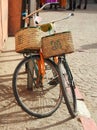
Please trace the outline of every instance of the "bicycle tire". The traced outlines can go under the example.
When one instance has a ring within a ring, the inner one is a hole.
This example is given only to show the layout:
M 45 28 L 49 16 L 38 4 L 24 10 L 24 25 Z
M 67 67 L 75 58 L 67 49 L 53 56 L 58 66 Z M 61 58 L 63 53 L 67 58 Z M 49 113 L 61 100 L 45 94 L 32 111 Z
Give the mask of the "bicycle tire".
M 74 89 L 74 86 L 70 83 L 73 81 L 69 82 L 71 81 L 68 79 L 70 79 L 72 75 L 71 76 L 71 72 L 69 73 L 66 72 L 69 71 L 65 69 L 67 69 L 65 65 L 63 64 L 66 64 L 62 61 L 60 60 L 62 59 L 59 59 L 58 68 L 59 68 L 59 72 L 61 79 L 62 89 L 64 100 L 66 104 L 68 110 L 72 118 L 74 118 L 77 114 L 77 106 L 76 97 Z
M 27 88 L 27 74 L 29 70 L 30 69 L 26 69 L 25 71 L 25 64 L 28 63 L 31 58 L 33 58 L 35 60 L 39 59 L 39 56 L 37 55 L 32 55 L 34 56 L 24 58 L 18 65 L 15 70 L 13 76 L 12 84 L 13 88 L 13 92 L 16 100 L 18 104 L 22 109 L 30 115 L 33 116 L 40 118 L 47 117 L 51 115 L 57 110 L 61 103 L 62 97 L 62 93 L 61 86 L 59 81 L 54 85 L 50 84 L 50 81 L 55 78 L 55 76 L 59 77 L 58 72 L 55 66 L 57 66 L 50 60 L 45 60 L 45 76 L 44 78 L 45 82 L 43 82 L 43 86 L 42 88 L 38 86 L 38 88 L 37 88 L 33 85 L 33 86 L 32 90 L 25 89 Z M 34 80 L 36 78 L 32 76 Z M 34 84 L 35 82 L 32 83 Z
M 75 90 L 75 83 L 74 82 L 72 73 L 68 64 L 66 60 L 65 55 L 62 61 L 63 63 L 63 64 L 68 76 L 68 79 L 71 87 L 72 86 Z

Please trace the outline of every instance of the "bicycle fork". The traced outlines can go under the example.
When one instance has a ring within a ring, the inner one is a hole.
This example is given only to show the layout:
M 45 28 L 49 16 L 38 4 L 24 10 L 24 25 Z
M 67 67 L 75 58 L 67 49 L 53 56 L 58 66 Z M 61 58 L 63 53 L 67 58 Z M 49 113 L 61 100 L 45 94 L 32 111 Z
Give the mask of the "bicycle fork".
M 60 56 L 58 59 L 58 65 L 59 63 L 63 64 L 63 69 L 62 67 L 63 70 L 63 75 L 65 75 L 65 72 L 64 71 L 66 71 L 67 75 L 70 85 L 71 86 L 75 89 L 75 86 L 72 74 L 69 66 L 66 60 L 65 55 L 64 56 Z M 65 69 L 66 70 L 64 70 L 64 69 Z

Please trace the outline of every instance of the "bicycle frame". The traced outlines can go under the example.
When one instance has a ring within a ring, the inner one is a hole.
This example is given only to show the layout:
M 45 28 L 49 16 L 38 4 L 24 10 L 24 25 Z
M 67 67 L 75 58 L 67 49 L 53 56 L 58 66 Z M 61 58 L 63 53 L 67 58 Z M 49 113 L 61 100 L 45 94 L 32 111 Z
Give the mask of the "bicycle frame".
M 58 57 L 58 61 L 59 60 L 63 63 L 64 67 L 65 69 L 66 67 L 67 76 L 68 74 L 68 79 L 70 83 L 70 86 L 73 86 L 75 89 L 75 84 L 74 83 L 72 74 L 68 64 L 65 57 L 65 53 L 64 55 Z
M 36 69 L 37 77 L 39 73 L 40 77 L 44 78 L 42 77 L 44 77 L 45 69 L 44 64 L 43 60 L 44 62 L 43 57 L 41 49 L 39 53 L 40 57 L 40 59 L 41 60 L 37 61 L 38 69 L 37 71 Z M 57 22 L 59 22 L 63 20 L 67 19 L 75 14 L 71 13 L 69 15 L 64 18 L 55 20 L 46 24 L 40 25 L 39 24 L 39 23 L 35 25 L 38 26 L 41 30 L 41 26 L 48 26 L 48 25 L 52 26 L 53 32 L 54 33 L 56 33 L 56 29 L 55 24 Z M 32 19 L 33 18 L 33 22 L 34 21 L 34 17 L 32 17 L 30 17 L 38 13 L 44 9 L 42 8 L 44 8 L 49 5 L 51 4 L 49 3 L 47 3 L 40 8 L 27 15 L 26 17 L 23 17 L 23 20 L 27 20 L 25 19 L 30 18 Z M 57 64 L 58 64 L 58 60 L 59 58 L 60 57 L 57 56 L 53 57 L 53 61 Z M 36 62 L 35 64 L 33 60 L 33 63 L 35 66 Z M 64 61 L 66 61 L 65 58 L 64 56 Z M 68 68 L 70 67 L 66 66 L 64 67 L 68 67 Z M 47 31 L 49 31 L 48 29 Z M 40 72 L 37 72 L 38 71 Z

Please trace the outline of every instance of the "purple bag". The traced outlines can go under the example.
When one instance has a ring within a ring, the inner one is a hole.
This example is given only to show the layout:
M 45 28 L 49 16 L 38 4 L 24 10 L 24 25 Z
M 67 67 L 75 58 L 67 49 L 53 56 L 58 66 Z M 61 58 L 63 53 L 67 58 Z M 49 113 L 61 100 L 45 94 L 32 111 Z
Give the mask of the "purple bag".
M 46 0 L 46 3 L 51 3 L 51 0 Z
M 58 0 L 46 0 L 46 3 L 54 3 L 58 2 Z

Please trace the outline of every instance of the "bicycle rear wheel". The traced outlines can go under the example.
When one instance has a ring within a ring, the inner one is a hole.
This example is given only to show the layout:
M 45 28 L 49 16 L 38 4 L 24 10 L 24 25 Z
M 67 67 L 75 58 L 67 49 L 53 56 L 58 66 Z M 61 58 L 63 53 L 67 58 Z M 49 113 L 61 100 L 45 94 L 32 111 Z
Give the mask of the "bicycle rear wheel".
M 66 68 L 66 62 L 60 60 L 62 59 L 59 59 L 59 60 L 59 64 L 58 64 L 60 76 L 61 77 L 62 89 L 63 94 L 66 105 L 71 116 L 74 117 L 77 115 L 76 110 L 77 112 L 76 108 L 77 109 L 76 97 L 74 89 L 74 82 L 70 81 L 70 80 L 72 76 L 70 71 L 69 73 L 69 69 L 71 68 Z
M 20 62 L 16 68 L 14 73 L 13 76 L 13 89 L 14 95 L 18 103 L 24 111 L 31 115 L 36 117 L 41 118 L 49 116 L 55 112 L 58 108 L 61 102 L 62 98 L 62 91 L 58 79 L 59 81 L 59 76 L 57 70 L 55 66 L 56 66 L 53 62 L 49 60 L 45 60 L 45 74 L 44 78 L 42 82 L 42 85 L 38 84 L 36 86 L 37 78 L 34 66 L 33 64 L 33 73 L 32 74 L 31 67 L 29 67 L 29 64 L 27 65 L 27 69 L 25 69 L 25 64 L 26 64 L 29 63 L 29 59 L 31 63 L 32 58 L 35 62 L 36 61 L 39 59 L 39 56 L 34 56 L 36 55 L 29 57 L 28 57 L 24 59 Z M 33 83 L 30 84 L 33 84 L 32 89 L 28 90 L 27 87 L 28 73 L 31 74 Z M 54 83 L 53 85 L 54 78 L 55 79 L 56 79 Z M 33 63 L 33 61 L 32 60 L 32 65 Z

